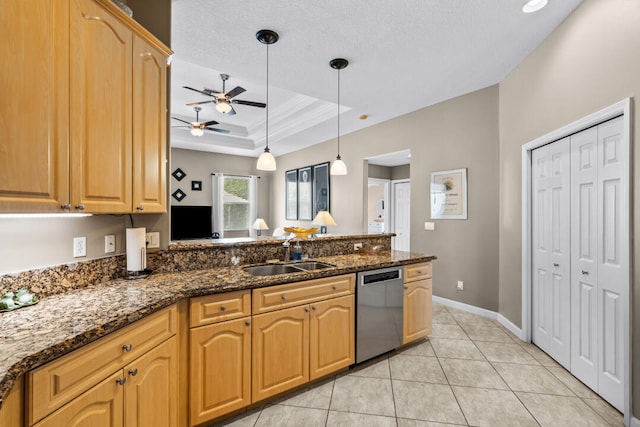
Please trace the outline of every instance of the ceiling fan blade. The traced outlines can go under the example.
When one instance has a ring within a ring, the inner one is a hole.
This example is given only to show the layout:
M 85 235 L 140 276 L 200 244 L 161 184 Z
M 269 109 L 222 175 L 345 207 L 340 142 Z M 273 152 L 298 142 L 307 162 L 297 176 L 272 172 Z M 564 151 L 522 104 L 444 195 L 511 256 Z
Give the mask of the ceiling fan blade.
M 234 108 L 229 104 L 231 106 L 231 110 L 225 114 L 228 116 L 231 116 L 236 115 L 236 112 Z
M 183 88 L 197 92 L 206 96 L 212 96 L 210 95 L 204 91 L 203 91 L 193 88 L 187 86 L 183 86 Z
M 190 126 L 191 124 L 191 122 L 186 121 L 182 119 L 176 117 L 172 117 L 172 119 L 178 120 L 178 121 L 189 124 Z
M 181 125 L 177 125 L 173 126 L 170 127 L 174 128 L 191 128 L 191 126 Z
M 206 127 L 213 125 L 218 124 L 220 123 L 214 120 L 210 121 L 208 121 L 201 124 Z
M 205 127 L 204 129 L 215 132 L 227 134 L 231 132 L 230 131 L 225 129 L 212 128 L 210 127 Z
M 202 92 L 203 93 L 209 96 L 216 96 L 214 95 L 219 94 L 222 92 L 213 89 L 205 88 L 204 88 Z
M 252 106 L 261 108 L 265 108 L 267 104 L 263 103 L 256 102 L 241 100 L 232 100 L 231 102 L 236 104 Z
M 186 106 L 192 106 L 204 104 L 209 103 L 214 103 L 217 101 L 213 100 L 208 100 L 210 101 L 205 101 L 190 103 L 186 104 Z
M 230 98 L 232 98 L 246 91 L 245 89 L 239 86 L 238 86 L 233 89 L 225 94 L 225 97 Z

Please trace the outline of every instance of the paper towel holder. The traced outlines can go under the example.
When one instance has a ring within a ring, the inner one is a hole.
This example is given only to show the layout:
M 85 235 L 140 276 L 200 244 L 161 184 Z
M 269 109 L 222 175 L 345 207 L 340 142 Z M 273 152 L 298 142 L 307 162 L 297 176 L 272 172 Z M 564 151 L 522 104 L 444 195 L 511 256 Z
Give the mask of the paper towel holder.
M 146 268 L 146 230 L 143 226 L 138 228 L 126 228 L 126 259 L 127 279 L 139 279 L 147 277 L 152 272 Z

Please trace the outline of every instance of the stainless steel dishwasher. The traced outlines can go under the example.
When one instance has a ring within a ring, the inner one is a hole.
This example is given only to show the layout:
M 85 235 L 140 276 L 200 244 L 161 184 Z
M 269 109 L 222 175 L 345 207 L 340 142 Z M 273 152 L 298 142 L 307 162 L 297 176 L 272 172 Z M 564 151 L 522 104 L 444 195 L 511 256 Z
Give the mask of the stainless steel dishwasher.
M 393 267 L 373 270 L 357 273 L 357 286 L 356 293 L 357 305 L 356 328 L 356 364 L 394 349 L 402 345 L 403 327 L 403 298 L 404 288 L 402 267 Z

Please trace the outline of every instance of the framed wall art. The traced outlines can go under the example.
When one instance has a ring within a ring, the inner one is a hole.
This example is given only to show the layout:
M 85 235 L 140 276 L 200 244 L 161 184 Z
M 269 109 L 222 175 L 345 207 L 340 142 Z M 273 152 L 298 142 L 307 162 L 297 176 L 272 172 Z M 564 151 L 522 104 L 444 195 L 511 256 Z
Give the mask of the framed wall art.
M 313 218 L 313 211 L 312 166 L 301 168 L 298 169 L 298 220 L 306 220 L 311 221 Z
M 329 173 L 329 162 L 324 163 L 313 166 L 313 211 L 312 216 L 315 217 L 319 211 L 330 211 L 330 196 Z
M 430 188 L 431 204 L 431 219 L 467 219 L 467 168 L 434 172 L 431 173 L 431 183 Z
M 286 196 L 285 205 L 285 218 L 288 220 L 298 220 L 298 170 L 296 169 L 294 170 L 286 171 L 285 176 L 285 192 Z

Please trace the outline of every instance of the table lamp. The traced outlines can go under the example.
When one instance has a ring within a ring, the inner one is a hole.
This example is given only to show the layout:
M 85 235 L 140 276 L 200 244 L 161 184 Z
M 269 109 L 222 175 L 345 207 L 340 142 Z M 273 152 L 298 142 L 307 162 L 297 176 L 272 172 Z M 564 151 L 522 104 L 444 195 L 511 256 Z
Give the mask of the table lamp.
M 261 231 L 264 230 L 268 230 L 269 228 L 263 218 L 257 218 L 254 223 L 253 222 L 252 228 L 256 230 L 256 234 L 257 236 L 261 236 Z
M 316 216 L 312 222 L 314 224 L 321 225 L 320 230 L 320 234 L 326 234 L 328 225 L 337 225 L 336 223 L 328 211 L 319 211 Z

